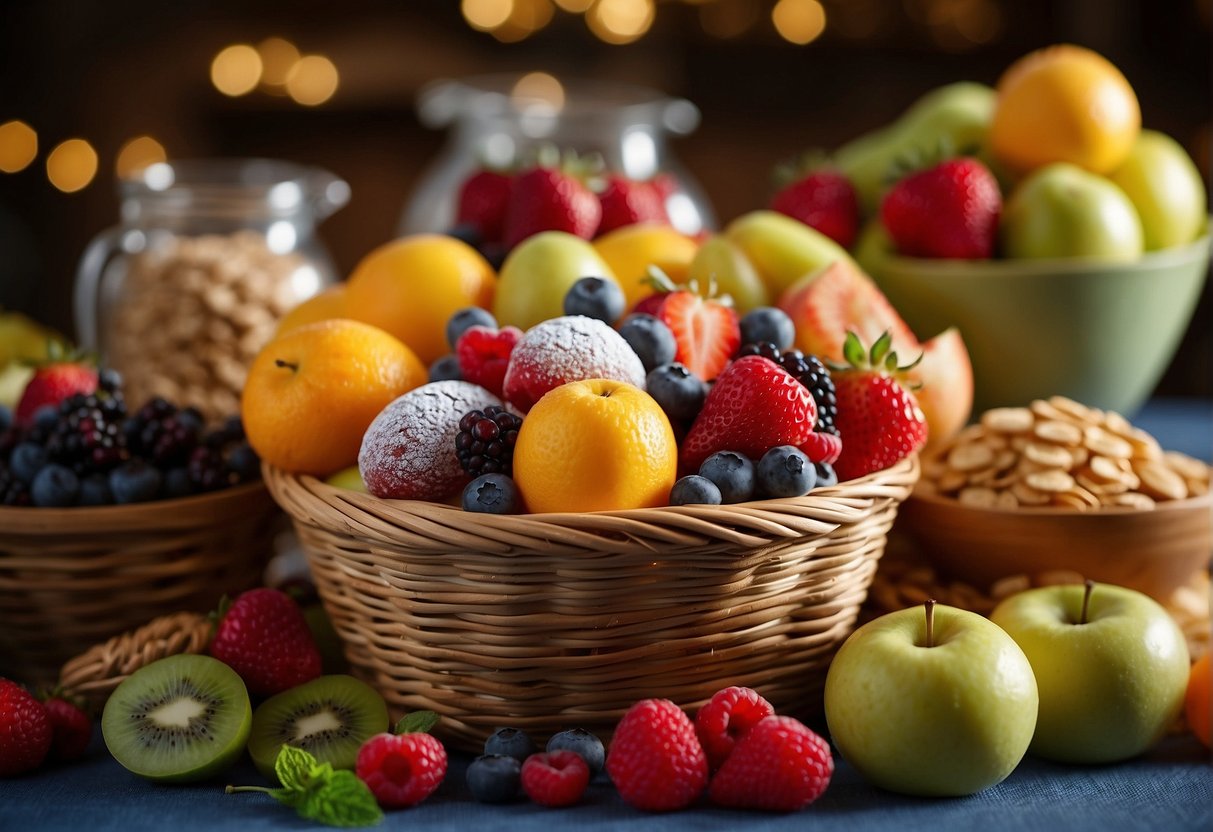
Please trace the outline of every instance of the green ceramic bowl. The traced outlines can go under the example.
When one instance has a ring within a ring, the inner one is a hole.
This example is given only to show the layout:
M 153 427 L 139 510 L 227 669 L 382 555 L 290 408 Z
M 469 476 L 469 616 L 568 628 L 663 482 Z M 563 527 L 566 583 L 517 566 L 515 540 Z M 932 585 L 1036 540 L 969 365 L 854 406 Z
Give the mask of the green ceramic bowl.
M 975 414 L 994 406 L 1021 405 L 1059 393 L 1091 406 L 1131 415 L 1143 404 L 1170 363 L 1192 317 L 1206 279 L 1210 254 L 1210 235 L 1190 244 L 1147 254 L 1133 263 L 1112 263 L 1083 260 L 951 261 L 888 257 L 873 265 L 874 277 L 913 330 L 925 339 L 950 326 L 958 326 L 970 352 L 975 376 Z

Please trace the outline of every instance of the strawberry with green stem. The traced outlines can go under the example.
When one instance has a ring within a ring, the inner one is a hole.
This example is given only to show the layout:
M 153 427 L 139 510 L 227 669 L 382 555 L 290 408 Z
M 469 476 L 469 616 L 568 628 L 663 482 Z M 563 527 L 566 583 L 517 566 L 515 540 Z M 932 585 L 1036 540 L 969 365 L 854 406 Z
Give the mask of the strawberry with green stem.
M 87 353 L 66 349 L 59 342 L 50 341 L 45 361 L 34 363 L 35 373 L 27 383 L 14 413 L 15 425 L 25 428 L 32 425 L 37 411 L 43 407 L 57 408 L 63 400 L 74 394 L 88 395 L 96 391 L 98 384 L 98 373 L 93 359 Z
M 798 220 L 832 239 L 845 248 L 849 248 L 856 238 L 860 219 L 858 195 L 854 186 L 844 174 L 832 167 L 820 153 L 810 153 L 800 159 L 776 168 L 775 178 L 781 187 L 771 201 L 771 209 Z
M 694 279 L 685 286 L 675 286 L 668 276 L 655 267 L 650 267 L 648 281 L 660 295 L 661 301 L 651 313 L 662 321 L 674 335 L 676 346 L 675 360 L 683 365 L 703 381 L 711 381 L 721 373 L 738 350 L 741 339 L 739 320 L 728 295 L 718 295 L 714 279 L 707 287 L 702 287 Z

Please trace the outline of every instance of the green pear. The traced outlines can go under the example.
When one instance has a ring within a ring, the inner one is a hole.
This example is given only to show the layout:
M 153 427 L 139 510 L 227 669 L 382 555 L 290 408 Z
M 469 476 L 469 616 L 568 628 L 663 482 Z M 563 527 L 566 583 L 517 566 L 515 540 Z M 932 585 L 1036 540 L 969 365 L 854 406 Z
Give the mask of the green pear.
M 725 229 L 724 236 L 739 248 L 757 272 L 772 298 L 777 298 L 788 288 L 807 275 L 818 271 L 839 260 L 852 261 L 847 252 L 830 238 L 799 221 L 773 211 L 760 210 L 747 213 L 736 219 Z
M 1155 131 L 1142 130 L 1127 159 L 1109 178 L 1124 191 L 1136 208 L 1141 219 L 1145 249 L 1149 251 L 1167 248 L 1191 242 L 1200 234 L 1205 223 L 1207 208 L 1204 183 L 1196 166 L 1182 146 L 1169 136 Z
M 719 294 L 727 294 L 732 298 L 735 309 L 741 316 L 752 309 L 770 304 L 770 293 L 753 265 L 739 247 L 723 236 L 716 236 L 709 239 L 700 246 L 689 267 L 688 277 L 696 282 L 702 292 L 710 284 L 714 283 Z
M 611 269 L 589 242 L 568 233 L 549 231 L 534 235 L 516 246 L 507 257 L 498 276 L 493 312 L 500 326 L 514 326 L 525 330 L 545 320 L 562 316 L 564 297 L 573 284 L 582 277 L 596 276 L 618 282 Z

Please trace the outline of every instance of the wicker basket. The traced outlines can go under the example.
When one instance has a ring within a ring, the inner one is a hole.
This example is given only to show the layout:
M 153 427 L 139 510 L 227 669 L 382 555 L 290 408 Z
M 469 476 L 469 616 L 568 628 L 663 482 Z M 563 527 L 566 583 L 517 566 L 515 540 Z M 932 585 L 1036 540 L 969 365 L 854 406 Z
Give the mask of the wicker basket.
M 253 483 L 201 496 L 126 506 L 70 509 L 0 508 L 0 674 L 32 683 L 53 682 L 64 660 L 99 642 L 163 614 L 184 610 L 204 611 L 213 608 L 221 595 L 257 585 L 271 552 L 279 514 L 262 483 Z
M 665 697 L 695 708 L 723 685 L 754 686 L 781 711 L 809 715 L 819 711 L 826 665 L 856 621 L 897 510 L 919 474 L 915 457 L 877 474 L 801 497 L 728 506 L 697 506 L 583 514 L 487 516 L 435 503 L 384 500 L 267 468 L 265 478 L 273 497 L 290 515 L 311 563 L 318 589 L 356 673 L 378 689 L 396 712 L 428 708 L 444 716 L 445 736 L 461 748 L 476 749 L 496 726 L 511 725 L 542 735 L 575 725 L 607 734 L 628 707 L 642 697 Z

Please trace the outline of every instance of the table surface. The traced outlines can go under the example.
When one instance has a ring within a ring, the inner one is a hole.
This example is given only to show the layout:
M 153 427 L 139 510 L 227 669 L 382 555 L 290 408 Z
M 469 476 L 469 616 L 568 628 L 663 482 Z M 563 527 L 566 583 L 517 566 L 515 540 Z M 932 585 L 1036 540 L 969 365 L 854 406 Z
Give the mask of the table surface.
M 788 815 L 735 812 L 700 804 L 688 811 L 661 815 L 644 814 L 623 804 L 604 776 L 598 777 L 578 806 L 562 810 L 544 809 L 524 801 L 505 806 L 482 806 L 471 799 L 463 780 L 468 757 L 455 754 L 444 786 L 421 807 L 390 813 L 380 828 L 440 830 L 533 830 L 545 823 L 576 824 L 581 829 L 678 830 L 721 829 L 770 830 L 895 830 L 902 832 L 953 830 L 1062 830 L 1066 832 L 1140 830 L 1213 831 L 1213 757 L 1191 736 L 1171 736 L 1142 758 L 1110 766 L 1088 767 L 1064 766 L 1027 758 L 1006 781 L 977 795 L 959 799 L 918 799 L 894 795 L 869 786 L 840 758 L 830 787 L 821 799 L 804 811 Z M 159 786 L 144 782 L 122 769 L 107 753 L 98 732 L 84 761 L 0 782 L 0 831 L 75 830 L 104 831 L 294 829 L 317 828 L 262 794 L 225 795 L 224 783 L 264 784 L 249 762 L 243 761 L 221 781 L 187 786 Z M 1133 420 L 1170 448 L 1207 460 L 1213 458 L 1213 402 L 1169 400 L 1153 402 Z

